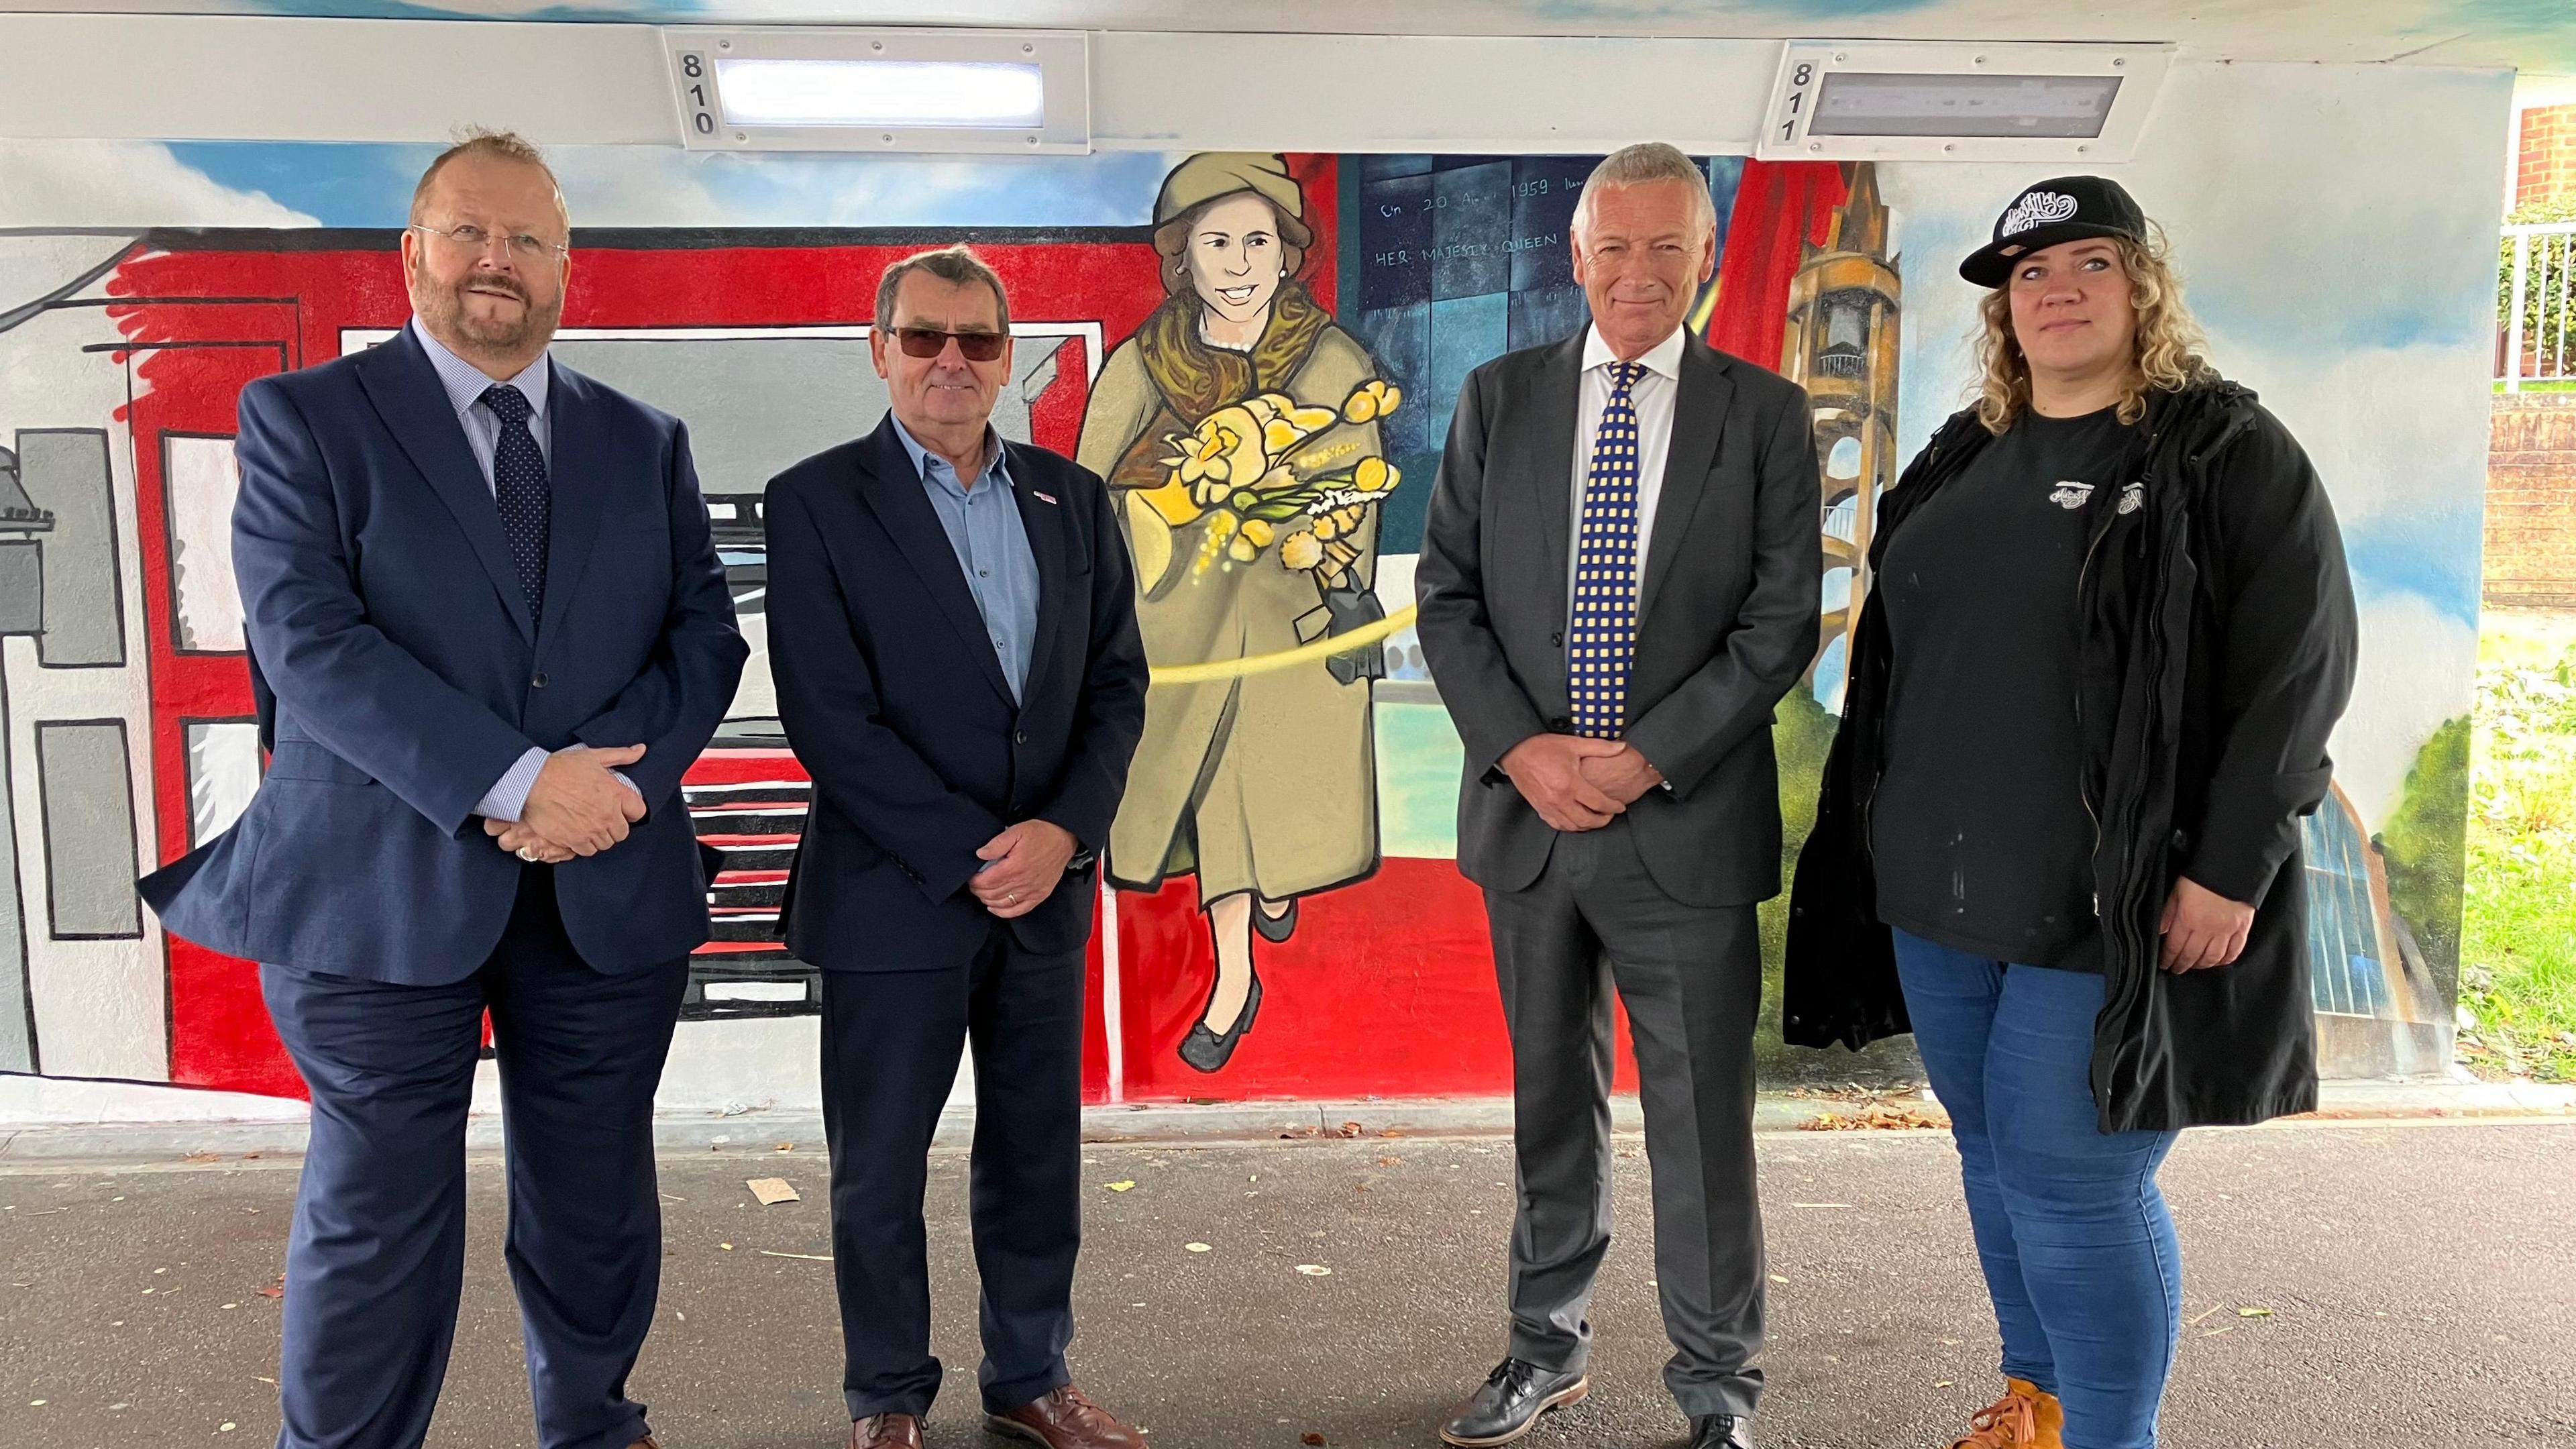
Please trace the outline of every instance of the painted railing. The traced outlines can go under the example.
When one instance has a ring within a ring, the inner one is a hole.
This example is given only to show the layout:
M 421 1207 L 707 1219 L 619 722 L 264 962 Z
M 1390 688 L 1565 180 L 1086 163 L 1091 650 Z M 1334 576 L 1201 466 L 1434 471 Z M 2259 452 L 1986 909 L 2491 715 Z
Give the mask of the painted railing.
M 2502 391 L 2517 392 L 2530 383 L 2576 383 L 2576 221 L 2504 226 L 2499 251 L 2498 299 L 2499 305 L 2496 376 Z

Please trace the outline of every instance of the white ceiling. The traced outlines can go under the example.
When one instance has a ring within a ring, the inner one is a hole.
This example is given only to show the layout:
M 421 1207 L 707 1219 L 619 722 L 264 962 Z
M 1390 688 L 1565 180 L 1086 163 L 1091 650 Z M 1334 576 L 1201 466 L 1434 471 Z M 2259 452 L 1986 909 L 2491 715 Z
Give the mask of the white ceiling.
M 2199 59 L 2429 64 L 2576 75 L 2576 3 L 2559 0 L 2157 0 L 2035 5 L 2007 0 L 0 0 L 0 11 L 158 13 L 732 23 L 973 25 L 1029 28 L 1249 33 L 1674 37 L 1768 39 L 1795 37 L 2175 42 Z

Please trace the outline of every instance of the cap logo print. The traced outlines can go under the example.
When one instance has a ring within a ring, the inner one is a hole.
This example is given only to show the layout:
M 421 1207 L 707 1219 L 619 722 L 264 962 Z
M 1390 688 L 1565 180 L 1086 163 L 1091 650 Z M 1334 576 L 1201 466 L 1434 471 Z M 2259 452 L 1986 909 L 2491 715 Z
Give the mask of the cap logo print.
M 2079 205 L 2074 197 L 2061 193 L 2034 190 L 2023 195 L 2001 220 L 1998 230 L 2000 236 L 2011 236 L 2043 225 L 2067 220 L 2076 214 Z

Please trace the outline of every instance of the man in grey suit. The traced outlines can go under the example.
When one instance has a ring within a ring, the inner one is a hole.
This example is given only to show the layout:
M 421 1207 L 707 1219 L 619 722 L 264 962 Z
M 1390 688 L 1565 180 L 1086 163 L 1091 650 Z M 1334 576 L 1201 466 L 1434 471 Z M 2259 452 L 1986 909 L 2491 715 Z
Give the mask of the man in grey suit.
M 1640 1071 L 1662 1312 L 1675 1350 L 1664 1377 L 1692 1426 L 1691 1449 L 1740 1449 L 1759 1394 L 1764 1271 L 1752 1141 L 1752 1033 L 1761 987 L 1755 904 L 1779 892 L 1780 824 L 1770 726 L 1775 704 L 1802 673 L 1818 638 L 1819 483 L 1806 394 L 1777 375 L 1710 349 L 1683 324 L 1715 265 L 1714 213 L 1704 174 L 1674 147 L 1648 143 L 1613 154 L 1589 177 L 1575 213 L 1572 251 L 1594 322 L 1583 336 L 1502 356 L 1471 373 L 1459 398 L 1418 561 L 1419 636 L 1467 752 L 1459 815 L 1459 867 L 1485 890 L 1514 1068 L 1519 1199 L 1510 1250 L 1510 1341 L 1506 1359 L 1440 1432 L 1453 1446 L 1495 1446 L 1522 1437 L 1543 1412 L 1586 1395 L 1587 1303 L 1609 1235 L 1611 1016 L 1606 979 L 1626 1002 Z

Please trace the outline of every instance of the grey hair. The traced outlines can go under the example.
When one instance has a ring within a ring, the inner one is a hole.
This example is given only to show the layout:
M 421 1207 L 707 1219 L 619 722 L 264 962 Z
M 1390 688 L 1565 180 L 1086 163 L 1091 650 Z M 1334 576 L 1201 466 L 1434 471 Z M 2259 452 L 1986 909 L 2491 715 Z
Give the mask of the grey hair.
M 1573 226 L 1579 231 L 1584 225 L 1597 189 L 1661 182 L 1680 182 L 1689 186 L 1693 194 L 1695 219 L 1703 234 L 1713 233 L 1716 222 L 1715 208 L 1709 192 L 1707 173 L 1678 148 L 1662 142 L 1642 142 L 1619 149 L 1600 162 L 1586 179 L 1575 208 Z
M 408 220 L 416 226 L 422 222 L 426 203 L 436 178 L 449 163 L 467 157 L 481 157 L 533 166 L 545 174 L 554 192 L 554 200 L 569 229 L 569 213 L 559 181 L 540 148 L 523 136 L 513 131 L 471 127 L 459 131 L 457 141 L 433 160 L 416 185 Z
M 997 273 L 965 244 L 913 254 L 892 264 L 884 271 L 876 294 L 874 326 L 880 333 L 894 328 L 893 308 L 902 278 L 918 270 L 955 286 L 978 281 L 990 289 L 996 301 L 1000 332 L 1010 332 L 1010 310 L 1005 287 Z

